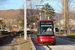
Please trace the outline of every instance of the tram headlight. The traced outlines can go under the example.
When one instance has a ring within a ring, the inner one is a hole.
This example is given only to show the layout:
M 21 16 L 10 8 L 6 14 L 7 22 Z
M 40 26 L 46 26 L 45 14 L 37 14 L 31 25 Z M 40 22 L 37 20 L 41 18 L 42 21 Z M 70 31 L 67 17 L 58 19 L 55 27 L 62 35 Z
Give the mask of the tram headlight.
M 41 40 L 42 42 L 42 39 Z

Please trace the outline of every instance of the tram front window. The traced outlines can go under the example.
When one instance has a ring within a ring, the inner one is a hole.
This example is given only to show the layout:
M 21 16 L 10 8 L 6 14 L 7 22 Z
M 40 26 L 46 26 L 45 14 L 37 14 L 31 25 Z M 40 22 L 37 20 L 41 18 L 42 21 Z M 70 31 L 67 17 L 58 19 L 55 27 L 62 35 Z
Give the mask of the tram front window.
M 53 35 L 53 25 L 41 25 L 41 35 Z

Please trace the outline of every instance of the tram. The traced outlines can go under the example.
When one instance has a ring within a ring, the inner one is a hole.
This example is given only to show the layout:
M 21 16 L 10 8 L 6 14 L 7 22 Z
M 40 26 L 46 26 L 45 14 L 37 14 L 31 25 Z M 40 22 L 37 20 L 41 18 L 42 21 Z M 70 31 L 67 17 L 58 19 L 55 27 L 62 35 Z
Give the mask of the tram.
M 33 37 L 34 39 L 38 45 L 53 45 L 51 44 L 55 45 L 56 43 L 56 39 L 55 35 L 54 31 L 55 33 L 54 25 L 52 20 L 40 20 L 34 25 L 33 32 Z

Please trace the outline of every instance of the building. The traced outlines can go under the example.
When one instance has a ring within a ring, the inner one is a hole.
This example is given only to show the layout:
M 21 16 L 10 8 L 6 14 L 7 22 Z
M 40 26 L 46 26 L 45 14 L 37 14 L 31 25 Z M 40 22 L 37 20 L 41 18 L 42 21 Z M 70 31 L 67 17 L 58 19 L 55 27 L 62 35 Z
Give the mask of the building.
M 75 25 L 75 20 L 71 19 L 70 20 L 70 25 Z M 60 20 L 60 24 L 63 25 L 64 25 L 64 20 L 62 20 L 64 19 Z M 56 24 L 59 25 L 59 23 Z

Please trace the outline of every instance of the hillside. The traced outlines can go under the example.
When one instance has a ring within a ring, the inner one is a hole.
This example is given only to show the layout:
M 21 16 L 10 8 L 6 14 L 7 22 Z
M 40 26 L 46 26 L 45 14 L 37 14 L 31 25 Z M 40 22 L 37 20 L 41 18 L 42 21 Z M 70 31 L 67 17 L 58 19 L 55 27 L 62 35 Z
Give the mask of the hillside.
M 11 9 L 11 10 L 0 10 L 0 18 L 5 18 L 5 19 L 18 19 L 19 18 L 19 20 L 21 20 L 21 17 L 23 19 L 23 15 L 25 15 L 23 14 L 24 12 L 23 9 L 16 9 L 16 10 Z M 38 16 L 39 11 L 37 9 L 33 9 L 31 10 L 31 9 L 27 9 L 27 15 L 29 18 L 31 16 L 34 15 L 34 16 Z M 55 16 L 52 17 L 56 20 L 56 23 L 58 21 L 58 13 L 55 13 Z M 74 13 L 70 13 L 70 16 L 72 19 L 75 19 L 74 15 L 75 15 Z M 62 14 L 59 14 L 59 17 L 61 17 L 62 20 Z M 33 14 L 31 15 L 31 14 Z M 32 13 L 31 13 L 32 12 Z

